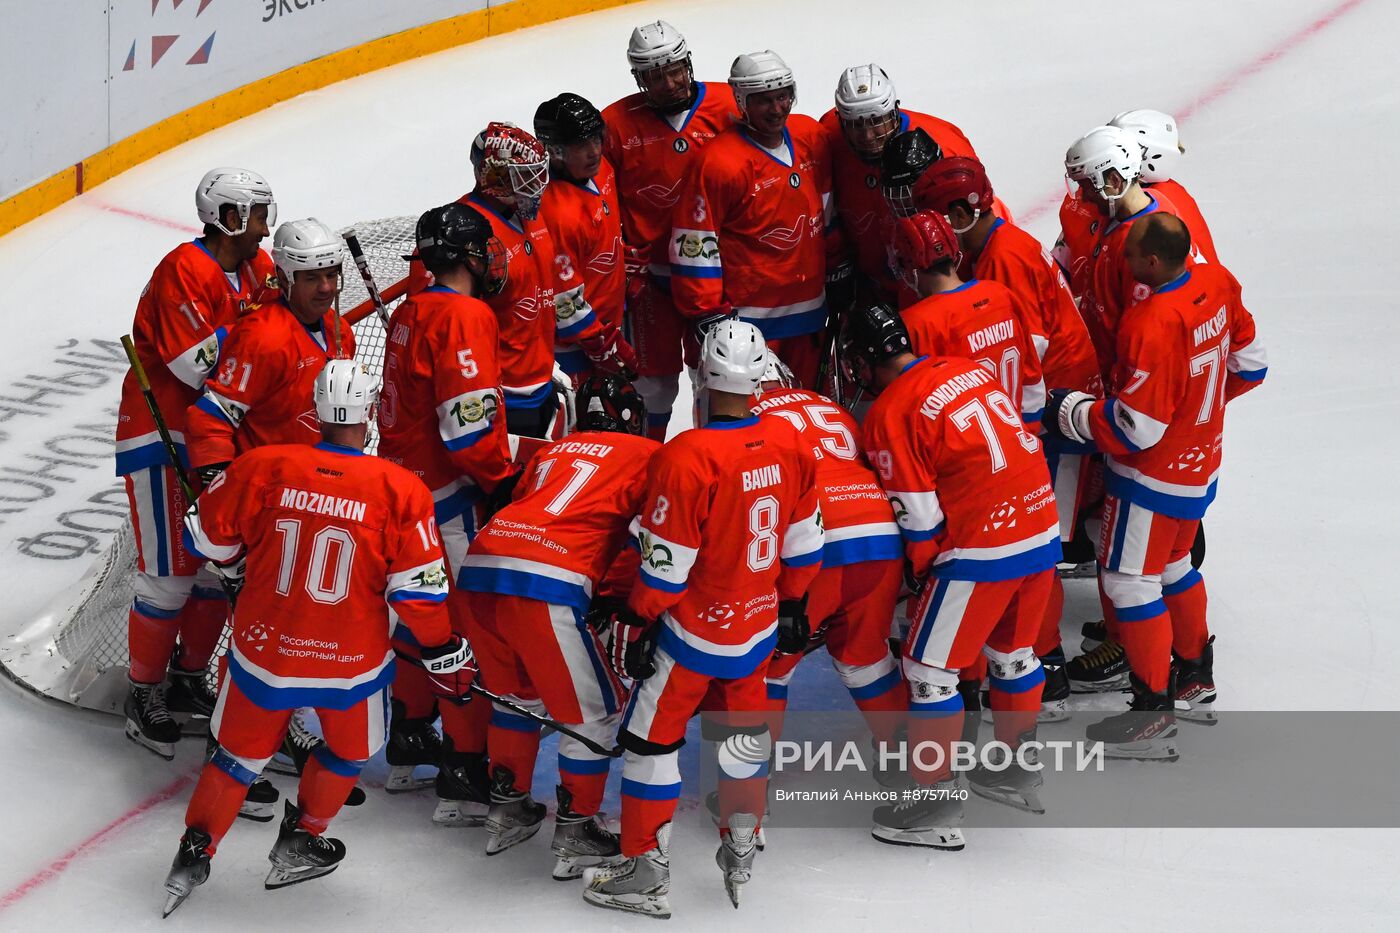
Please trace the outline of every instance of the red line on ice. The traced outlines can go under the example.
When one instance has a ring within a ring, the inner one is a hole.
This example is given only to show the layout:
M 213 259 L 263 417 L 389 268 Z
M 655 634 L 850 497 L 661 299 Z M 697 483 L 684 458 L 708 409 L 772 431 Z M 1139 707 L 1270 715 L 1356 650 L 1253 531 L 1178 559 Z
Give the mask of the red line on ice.
M 103 211 L 141 220 L 152 224 L 187 233 L 199 234 L 203 230 L 189 224 L 115 205 L 98 202 L 94 202 L 90 205 Z
M 1345 0 L 1325 14 L 1304 26 L 1249 62 L 1233 71 L 1187 104 L 1177 109 L 1174 114 L 1179 122 L 1184 122 L 1199 111 L 1235 90 L 1240 83 L 1287 55 L 1308 39 L 1322 32 L 1343 16 L 1363 4 L 1367 0 Z M 1021 214 L 1016 214 L 1018 223 L 1029 222 L 1059 207 L 1064 195 L 1061 191 L 1038 202 Z
M 177 795 L 192 783 L 193 775 L 185 774 L 82 841 L 45 867 L 0 897 L 0 911 L 6 910 L 34 891 L 42 887 L 56 878 L 69 867 L 74 860 L 103 845 L 115 837 L 128 825 L 152 809 Z

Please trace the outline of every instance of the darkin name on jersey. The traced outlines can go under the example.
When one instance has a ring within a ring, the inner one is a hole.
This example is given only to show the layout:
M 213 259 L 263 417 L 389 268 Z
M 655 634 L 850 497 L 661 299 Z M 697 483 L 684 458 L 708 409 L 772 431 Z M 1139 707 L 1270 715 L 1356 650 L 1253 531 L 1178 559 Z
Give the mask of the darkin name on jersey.
M 357 522 L 363 522 L 366 514 L 366 504 L 358 501 L 330 495 L 291 488 L 285 488 L 282 494 L 279 505 L 285 508 L 317 514 L 329 515 Z
M 773 464 L 746 471 L 742 474 L 743 488 L 744 492 L 781 484 L 782 480 L 779 465 Z
M 927 396 L 919 411 L 931 420 L 936 420 L 945 405 L 950 403 L 963 393 L 993 381 L 993 377 L 984 370 L 979 368 L 971 371 L 950 376 L 940 386 Z

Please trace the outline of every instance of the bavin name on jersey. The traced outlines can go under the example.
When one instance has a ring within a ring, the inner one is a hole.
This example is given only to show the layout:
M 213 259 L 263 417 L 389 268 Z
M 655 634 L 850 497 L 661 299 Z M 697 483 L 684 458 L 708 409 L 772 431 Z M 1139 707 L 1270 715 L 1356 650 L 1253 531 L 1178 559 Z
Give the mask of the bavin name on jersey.
M 743 489 L 745 492 L 782 484 L 780 468 L 777 464 L 773 464 L 742 472 Z
M 926 398 L 920 409 L 920 413 L 932 420 L 936 420 L 945 405 L 955 400 L 965 392 L 993 381 L 992 376 L 981 368 L 950 376 Z
M 279 505 L 284 508 L 316 514 L 329 515 L 363 524 L 366 512 L 366 504 L 359 501 L 322 493 L 312 492 L 288 487 L 283 490 Z

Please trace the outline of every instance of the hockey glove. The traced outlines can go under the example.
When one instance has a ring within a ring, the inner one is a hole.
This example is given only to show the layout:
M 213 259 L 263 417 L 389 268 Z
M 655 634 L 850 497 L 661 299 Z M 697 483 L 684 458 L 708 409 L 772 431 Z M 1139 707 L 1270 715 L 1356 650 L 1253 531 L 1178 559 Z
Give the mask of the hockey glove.
M 499 481 L 495 488 L 485 496 L 482 506 L 483 518 L 483 527 L 498 512 L 512 501 L 513 493 L 523 475 L 523 470 L 518 470 Z
M 600 638 L 606 638 L 608 633 L 610 620 L 613 614 L 625 608 L 626 601 L 624 597 L 595 595 L 592 599 L 584 617 L 585 624 Z
M 648 284 L 650 260 L 650 251 L 648 247 L 625 245 L 624 250 L 624 262 L 626 282 L 625 296 L 628 303 L 635 302 L 645 290 Z
M 441 698 L 462 703 L 470 701 L 470 687 L 475 679 L 478 669 L 477 663 L 469 644 L 459 636 L 454 634 L 442 645 L 420 648 L 420 657 L 433 693 Z
M 812 634 L 807 613 L 807 596 L 805 595 L 799 600 L 780 600 L 778 607 L 778 621 L 776 650 L 781 654 L 800 654 L 806 650 Z
M 595 368 L 610 375 L 618 375 L 630 382 L 637 377 L 637 359 L 633 348 L 625 341 L 616 325 L 606 322 L 600 322 L 600 331 L 591 336 L 581 338 L 579 342 L 586 355 Z
M 201 482 L 201 488 L 207 490 L 220 475 L 230 466 L 230 462 L 224 461 L 197 467 L 193 470 Z
M 1041 422 L 1047 435 L 1058 437 L 1077 444 L 1092 444 L 1093 440 L 1089 424 L 1090 407 L 1095 400 L 1093 396 L 1083 392 L 1063 389 L 1054 389 L 1049 393 Z
M 698 344 L 702 344 L 707 333 L 715 324 L 728 320 L 737 320 L 737 316 L 727 304 L 721 310 L 694 319 L 693 324 L 695 338 Z
M 621 677 L 641 681 L 655 673 L 653 658 L 659 633 L 659 624 L 655 621 L 646 619 L 624 606 L 611 613 L 608 623 L 610 632 L 609 659 L 614 672 Z

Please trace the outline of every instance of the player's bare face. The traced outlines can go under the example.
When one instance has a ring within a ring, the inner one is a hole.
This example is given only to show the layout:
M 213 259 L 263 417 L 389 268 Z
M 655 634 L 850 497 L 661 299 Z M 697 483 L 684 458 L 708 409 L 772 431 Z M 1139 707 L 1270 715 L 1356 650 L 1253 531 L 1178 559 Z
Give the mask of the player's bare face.
M 562 146 L 562 160 L 566 173 L 570 178 L 581 181 L 589 179 L 596 175 L 600 167 L 602 150 L 602 135 L 600 133 L 582 141 Z
M 680 61 L 642 72 L 638 76 L 638 81 L 650 106 L 664 113 L 677 110 L 688 102 L 692 93 L 692 79 L 689 61 Z
M 269 211 L 267 204 L 254 204 L 250 210 L 246 229 L 233 239 L 237 252 L 239 262 L 250 261 L 257 255 L 262 240 L 270 235 L 268 219 Z
M 1132 276 L 1135 281 L 1154 287 L 1159 284 L 1159 262 L 1156 257 L 1145 253 L 1140 246 L 1141 237 L 1132 235 L 1137 231 L 1136 225 L 1124 243 L 1123 258 L 1129 269 Z
M 288 304 L 299 321 L 309 325 L 321 320 L 331 308 L 338 292 L 341 268 L 337 266 L 323 269 L 297 271 L 288 293 Z
M 781 140 L 781 135 L 795 102 L 795 94 L 793 88 L 781 88 L 775 90 L 751 93 L 747 98 L 745 107 L 747 124 L 756 134 L 769 139 L 768 145 L 777 145 Z
M 1109 202 L 1099 191 L 1090 179 L 1079 179 L 1076 183 L 1080 198 L 1086 203 L 1092 206 L 1103 216 L 1110 216 L 1110 207 Z

